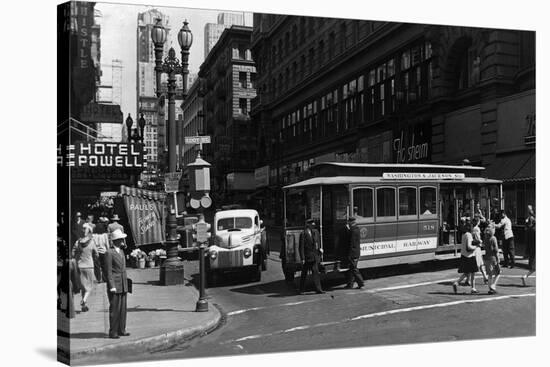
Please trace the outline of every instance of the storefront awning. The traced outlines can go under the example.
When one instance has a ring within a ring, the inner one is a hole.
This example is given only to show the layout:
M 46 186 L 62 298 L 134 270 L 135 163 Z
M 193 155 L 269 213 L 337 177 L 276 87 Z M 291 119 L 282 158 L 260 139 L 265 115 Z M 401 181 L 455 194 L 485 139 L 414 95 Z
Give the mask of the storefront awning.
M 499 179 L 506 183 L 507 182 L 516 182 L 534 180 L 536 179 L 536 162 L 535 151 L 530 151 L 528 152 L 516 153 L 498 156 L 494 162 L 491 165 L 487 166 L 486 175 L 491 178 L 495 179 Z
M 165 194 L 153 191 L 133 188 L 125 186 L 120 186 L 120 193 L 123 199 L 125 209 L 131 229 L 133 239 L 136 246 L 151 244 L 161 243 L 165 241 L 164 220 L 164 212 Z

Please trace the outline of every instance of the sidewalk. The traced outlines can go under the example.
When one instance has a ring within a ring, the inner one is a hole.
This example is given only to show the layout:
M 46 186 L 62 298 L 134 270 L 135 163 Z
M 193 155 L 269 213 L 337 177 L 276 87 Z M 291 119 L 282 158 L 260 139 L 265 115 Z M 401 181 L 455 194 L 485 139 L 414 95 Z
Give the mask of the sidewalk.
M 203 334 L 215 328 L 221 320 L 220 312 L 210 303 L 208 312 L 195 312 L 195 305 L 198 298 L 198 292 L 193 285 L 186 280 L 185 285 L 165 286 L 158 285 L 159 277 L 159 268 L 152 269 L 128 269 L 128 277 L 133 280 L 133 293 L 128 295 L 126 331 L 132 335 L 118 339 L 108 339 L 109 319 L 108 310 L 109 306 L 105 283 L 96 284 L 93 292 L 88 300 L 90 310 L 84 313 L 80 312 L 80 295 L 75 295 L 76 318 L 70 320 L 70 351 L 63 350 L 62 352 L 69 354 L 71 363 L 81 363 L 88 359 L 87 363 L 95 363 L 96 359 L 130 353 L 134 351 L 149 351 L 177 344 Z M 58 310 L 58 348 L 69 343 L 67 332 L 69 331 L 69 321 L 62 312 Z

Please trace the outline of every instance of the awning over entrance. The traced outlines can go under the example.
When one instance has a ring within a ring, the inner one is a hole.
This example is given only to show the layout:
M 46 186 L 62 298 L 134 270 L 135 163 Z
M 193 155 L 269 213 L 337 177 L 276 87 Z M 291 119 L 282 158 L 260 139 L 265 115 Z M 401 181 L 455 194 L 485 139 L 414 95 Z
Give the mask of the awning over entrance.
M 497 156 L 496 160 L 491 165 L 487 166 L 486 174 L 488 178 L 496 179 L 500 179 L 505 182 L 517 182 L 522 181 L 535 180 L 536 176 L 536 162 L 535 151 L 530 151 L 528 152 L 524 152 Z
M 164 212 L 165 194 L 153 191 L 120 186 L 120 193 L 122 197 L 130 226 L 133 239 L 136 246 L 159 243 L 163 243 L 165 239 L 164 224 Z

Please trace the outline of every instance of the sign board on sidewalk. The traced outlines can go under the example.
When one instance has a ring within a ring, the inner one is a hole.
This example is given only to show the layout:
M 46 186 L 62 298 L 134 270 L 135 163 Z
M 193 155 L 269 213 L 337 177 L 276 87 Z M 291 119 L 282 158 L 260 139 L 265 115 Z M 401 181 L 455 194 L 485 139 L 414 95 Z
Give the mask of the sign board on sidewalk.
M 195 224 L 196 226 L 197 243 L 203 243 L 208 241 L 208 235 L 207 237 L 208 228 L 208 224 L 204 222 L 198 222 Z
M 179 183 L 182 173 L 180 172 L 168 172 L 166 173 L 165 174 L 165 191 L 168 192 L 177 192 L 179 189 Z
M 208 144 L 212 143 L 211 142 L 211 137 L 209 136 L 191 136 L 189 137 L 185 137 L 185 144 L 188 145 Z

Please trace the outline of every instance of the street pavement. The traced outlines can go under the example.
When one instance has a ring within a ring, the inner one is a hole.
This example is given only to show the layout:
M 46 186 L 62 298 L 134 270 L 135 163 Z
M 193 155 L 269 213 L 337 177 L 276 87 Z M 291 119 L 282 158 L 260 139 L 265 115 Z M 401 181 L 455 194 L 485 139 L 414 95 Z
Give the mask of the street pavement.
M 528 287 L 522 287 L 520 276 L 526 272 L 524 266 L 504 270 L 495 295 L 488 295 L 482 280 L 478 277 L 477 288 L 481 293 L 472 295 L 469 287 L 460 287 L 458 294 L 454 294 L 451 284 L 458 277 L 456 260 L 388 267 L 362 271 L 368 282 L 362 290 L 344 289 L 344 274 L 330 274 L 322 276 L 322 284 L 326 294 L 318 295 L 313 292 L 313 285 L 309 282 L 309 292 L 303 295 L 296 295 L 297 278 L 292 285 L 284 281 L 277 253 L 272 252 L 261 282 L 251 283 L 245 275 L 233 274 L 216 287 L 208 289 L 210 301 L 218 304 L 224 312 L 225 324 L 207 336 L 140 356 L 130 356 L 128 360 L 144 360 L 182 358 L 309 350 L 318 349 L 369 346 L 506 337 L 535 336 L 535 278 L 528 278 Z M 192 262 L 185 268 L 194 278 Z
M 217 308 L 211 305 L 208 312 L 195 313 L 195 306 L 199 295 L 192 283 L 186 281 L 184 285 L 164 286 L 158 285 L 159 277 L 159 267 L 150 269 L 128 269 L 128 277 L 133 280 L 133 293 L 128 295 L 127 331 L 130 336 L 113 339 L 108 339 L 109 319 L 108 310 L 109 306 L 105 283 L 97 284 L 88 301 L 90 310 L 84 313 L 80 312 L 80 295 L 75 295 L 76 318 L 68 320 L 62 311 L 58 311 L 58 345 L 68 345 L 68 332 L 70 326 L 70 355 L 72 364 L 116 363 L 125 361 L 125 355 L 139 355 L 146 351 L 150 352 L 159 349 L 163 349 L 204 334 L 218 326 L 221 316 Z
M 477 288 L 481 293 L 472 295 L 469 287 L 460 287 L 458 294 L 454 294 L 451 284 L 458 276 L 456 259 L 363 270 L 366 283 L 364 289 L 345 289 L 344 274 L 322 274 L 322 284 L 327 293 L 319 295 L 313 292 L 313 285 L 308 281 L 309 291 L 302 295 L 297 295 L 298 275 L 293 283 L 284 282 L 276 238 L 273 238 L 267 271 L 263 272 L 261 282 L 251 282 L 248 274 L 228 274 L 216 286 L 207 289 L 210 311 L 206 314 L 194 313 L 197 290 L 192 285 L 163 287 L 157 285 L 158 269 L 130 270 L 135 286 L 134 294 L 129 296 L 128 331 L 133 334 L 126 340 L 121 339 L 115 343 L 105 337 L 108 327 L 108 304 L 104 290 L 104 284 L 100 284 L 92 296 L 91 312 L 78 314 L 72 324 L 72 353 L 79 357 L 77 364 L 139 361 L 308 350 L 330 348 L 357 347 L 507 337 L 534 336 L 536 331 L 535 314 L 535 293 L 536 277 L 528 278 L 528 287 L 523 287 L 520 278 L 526 271 L 526 260 L 518 259 L 518 267 L 504 270 L 495 295 L 488 295 L 482 280 L 478 277 Z M 196 261 L 184 261 L 185 277 L 198 287 L 198 265 Z M 184 332 L 194 325 L 201 326 L 191 336 L 204 335 L 192 339 Z M 111 350 L 111 344 L 119 347 Z

